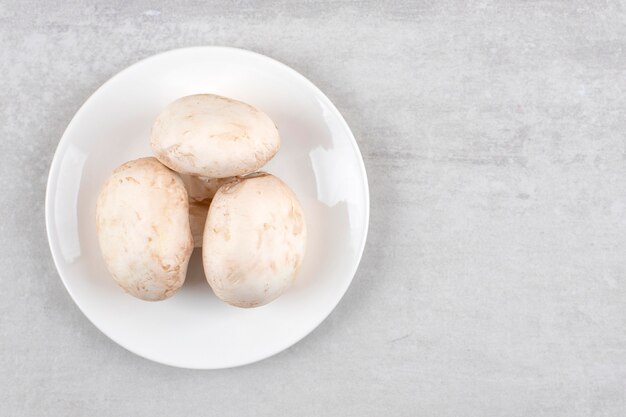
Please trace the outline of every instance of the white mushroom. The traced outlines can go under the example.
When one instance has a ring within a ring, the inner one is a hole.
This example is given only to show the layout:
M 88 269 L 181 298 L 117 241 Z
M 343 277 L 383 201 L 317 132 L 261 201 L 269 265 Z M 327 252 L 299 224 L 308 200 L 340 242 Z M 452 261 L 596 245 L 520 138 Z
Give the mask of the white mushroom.
M 277 298 L 294 282 L 304 256 L 306 240 L 306 226 L 303 211 L 293 192 L 278 177 L 265 173 L 256 173 L 233 181 L 221 187 L 214 197 L 209 210 L 203 238 L 203 264 L 207 280 L 218 297 L 229 304 L 240 307 L 254 307 L 263 305 Z
M 230 177 L 226 178 L 211 178 L 199 177 L 183 174 L 180 175 L 183 181 L 189 197 L 189 218 L 191 231 L 194 242 L 194 247 L 201 247 L 202 245 L 204 226 L 211 201 L 220 186 L 234 179 Z
M 179 176 L 160 163 L 157 159 L 150 157 L 127 162 L 116 169 L 104 185 L 97 200 L 96 216 L 97 232 L 100 246 L 107 268 L 117 283 L 128 293 L 143 300 L 154 301 L 166 299 L 174 293 L 184 282 L 189 259 L 193 248 L 193 243 L 189 225 L 187 193 Z
M 272 121 L 265 113 L 243 102 L 212 94 L 200 94 L 181 98 L 168 105 L 157 118 L 152 128 L 150 142 L 155 155 L 163 164 L 180 173 L 213 178 L 222 178 L 246 174 L 258 170 L 274 156 L 280 147 L 280 138 L 276 127 Z

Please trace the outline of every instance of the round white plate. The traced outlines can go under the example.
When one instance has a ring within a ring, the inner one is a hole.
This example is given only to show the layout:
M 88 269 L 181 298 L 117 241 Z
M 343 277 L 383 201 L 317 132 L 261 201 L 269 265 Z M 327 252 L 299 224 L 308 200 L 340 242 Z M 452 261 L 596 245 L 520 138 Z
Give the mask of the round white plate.
M 84 103 L 65 131 L 51 165 L 46 194 L 46 224 L 51 251 L 60 276 L 74 301 L 91 322 L 111 339 L 132 352 L 160 363 L 187 368 L 210 369 L 232 367 L 261 360 L 288 348 L 308 334 L 328 316 L 346 291 L 356 271 L 366 240 L 369 212 L 368 186 L 363 161 L 352 133 L 337 109 L 324 94 L 300 74 L 273 59 L 244 50 L 221 47 L 198 47 L 170 51 L 148 58 L 125 69 L 104 84 Z M 282 148 L 265 169 L 283 179 L 294 191 L 303 205 L 309 232 L 307 251 L 300 274 L 293 287 L 276 301 L 260 308 L 244 309 L 229 306 L 216 298 L 204 278 L 199 251 L 194 252 L 184 286 L 170 299 L 159 302 L 140 301 L 124 293 L 109 276 L 100 254 L 95 229 L 95 205 L 99 189 L 114 168 L 128 160 L 151 155 L 148 138 L 152 123 L 162 108 L 178 97 L 198 93 L 215 93 L 250 103 L 268 113 L 278 126 L 282 139 Z

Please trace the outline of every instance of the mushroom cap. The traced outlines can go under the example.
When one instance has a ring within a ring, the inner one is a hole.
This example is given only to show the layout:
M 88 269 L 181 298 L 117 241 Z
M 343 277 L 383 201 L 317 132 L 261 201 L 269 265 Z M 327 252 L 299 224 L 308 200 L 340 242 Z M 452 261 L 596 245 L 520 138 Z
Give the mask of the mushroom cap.
M 203 264 L 207 280 L 218 298 L 232 305 L 240 307 L 254 307 L 263 305 L 277 298 L 294 282 L 303 259 L 306 245 L 306 225 L 302 209 L 296 197 L 286 184 L 276 177 L 266 173 L 260 173 L 237 179 L 221 187 L 214 196 L 208 215 L 203 238 Z
M 150 157 L 127 162 L 116 169 L 105 183 L 98 197 L 96 211 L 96 221 L 97 233 L 101 251 L 107 267 L 116 282 L 128 293 L 143 300 L 154 301 L 166 299 L 172 295 L 184 282 L 189 259 L 194 248 L 189 223 L 187 193 L 181 178 L 154 158 Z
M 157 118 L 152 128 L 150 142 L 155 155 L 163 164 L 180 173 L 213 178 L 221 178 L 242 175 L 258 170 L 274 156 L 280 147 L 280 138 L 276 126 L 266 114 L 252 106 L 236 100 L 212 94 L 199 94 L 181 98 L 168 105 Z

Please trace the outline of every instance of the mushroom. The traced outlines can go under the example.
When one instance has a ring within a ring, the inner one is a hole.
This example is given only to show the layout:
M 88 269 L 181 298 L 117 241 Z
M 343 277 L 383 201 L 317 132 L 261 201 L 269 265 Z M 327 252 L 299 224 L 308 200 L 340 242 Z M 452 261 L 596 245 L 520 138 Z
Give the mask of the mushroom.
M 183 181 L 189 197 L 189 219 L 191 231 L 194 242 L 194 247 L 201 247 L 202 245 L 204 226 L 211 201 L 220 186 L 232 180 L 232 177 L 224 178 L 212 178 L 198 177 L 184 174 L 180 174 Z
M 181 178 L 154 158 L 150 157 L 127 162 L 116 169 L 105 183 L 98 197 L 96 211 L 96 224 L 99 243 L 107 268 L 116 282 L 128 293 L 143 300 L 154 301 L 166 299 L 176 292 L 184 282 L 188 264 L 193 248 L 193 242 L 189 224 L 187 193 Z
M 151 146 L 157 158 L 171 169 L 180 173 L 211 178 L 222 178 L 241 175 L 256 171 L 274 156 L 280 147 L 280 138 L 276 126 L 266 114 L 252 106 L 236 100 L 212 94 L 199 94 L 181 98 L 168 105 L 157 118 L 152 128 L 150 140 Z
M 210 206 L 203 237 L 203 265 L 207 280 L 218 298 L 232 305 L 240 307 L 256 307 L 266 304 L 280 296 L 295 280 L 304 256 L 306 240 L 306 226 L 303 211 L 293 192 L 279 178 L 267 173 L 255 173 L 234 180 L 222 186 L 216 193 Z

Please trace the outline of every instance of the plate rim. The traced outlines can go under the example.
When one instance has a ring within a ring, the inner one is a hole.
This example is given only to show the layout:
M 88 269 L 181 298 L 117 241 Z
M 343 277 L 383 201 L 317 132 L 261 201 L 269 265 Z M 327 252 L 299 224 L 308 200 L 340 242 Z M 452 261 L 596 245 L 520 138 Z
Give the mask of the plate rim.
M 267 55 L 241 48 L 226 46 L 192 46 L 164 51 L 143 58 L 122 69 L 109 78 L 87 97 L 72 117 L 64 131 L 56 147 L 49 168 L 45 194 L 44 211 L 47 241 L 56 271 L 71 299 L 88 321 L 97 329 L 109 339 L 126 350 L 140 357 L 156 363 L 182 369 L 213 370 L 233 368 L 247 365 L 267 359 L 292 347 L 308 336 L 327 319 L 344 297 L 354 278 L 361 263 L 369 232 L 370 202 L 369 184 L 363 156 L 352 131 L 341 113 L 334 104 L 316 85 L 303 75 L 289 66 Z M 152 357 L 144 352 L 139 352 L 114 338 L 98 326 L 85 311 L 68 284 L 60 267 L 61 257 L 58 245 L 54 243 L 52 238 L 56 234 L 52 231 L 54 207 L 53 202 L 57 187 L 53 180 L 58 180 L 60 166 L 61 154 L 65 149 L 69 140 L 69 132 L 85 110 L 88 103 L 110 84 L 130 70 L 168 55 L 199 52 L 200 51 L 224 51 L 235 54 L 248 55 L 256 59 L 264 60 L 290 73 L 304 83 L 323 100 L 325 105 L 337 116 L 342 128 L 347 132 L 353 150 L 358 158 L 357 164 L 363 180 L 364 198 L 364 213 L 363 236 L 358 252 L 357 260 L 352 267 L 351 276 L 345 287 L 341 289 L 341 293 L 335 305 L 301 336 L 272 353 L 259 355 L 253 358 L 234 365 L 215 366 L 211 367 L 201 366 L 184 366 Z

